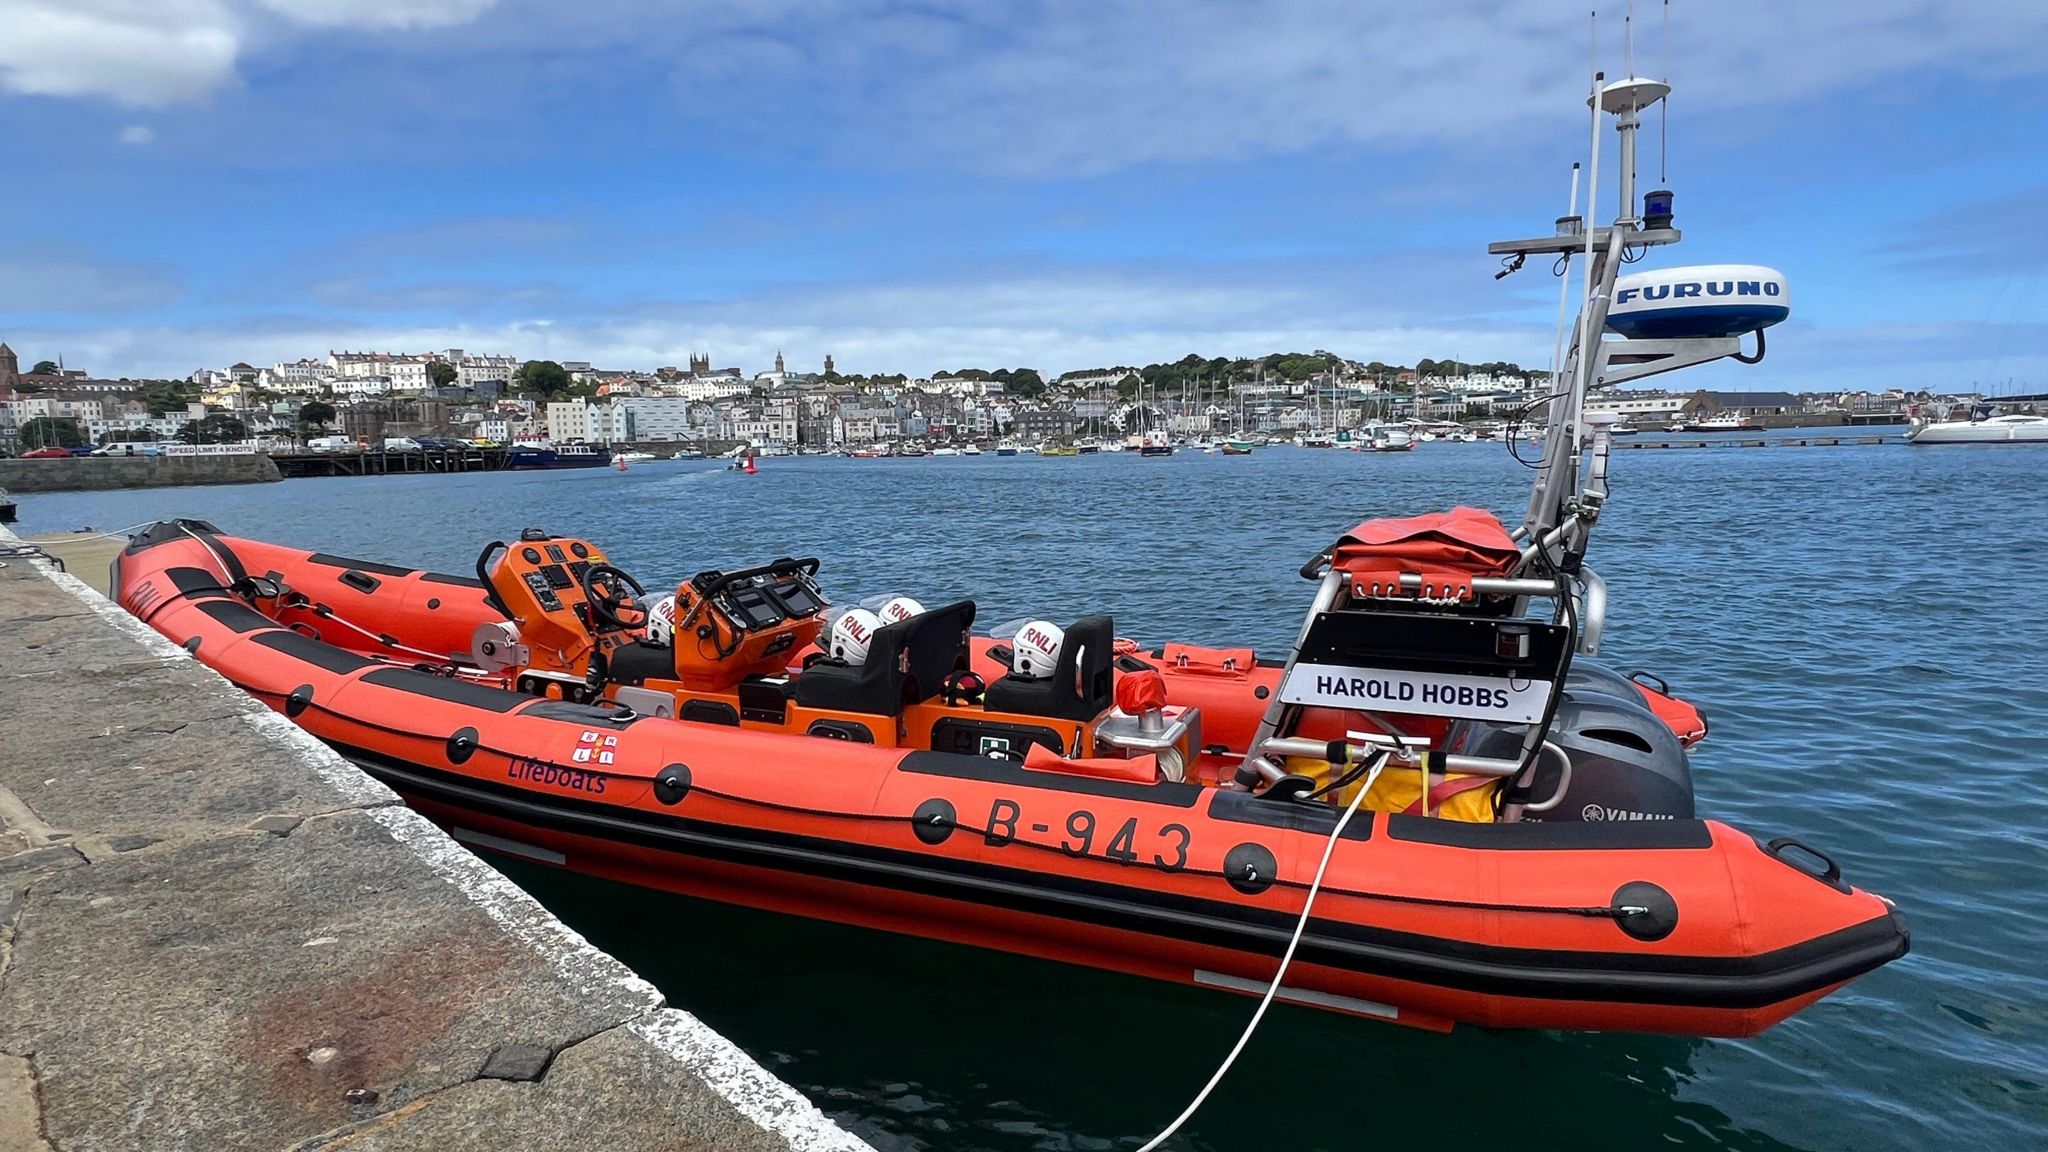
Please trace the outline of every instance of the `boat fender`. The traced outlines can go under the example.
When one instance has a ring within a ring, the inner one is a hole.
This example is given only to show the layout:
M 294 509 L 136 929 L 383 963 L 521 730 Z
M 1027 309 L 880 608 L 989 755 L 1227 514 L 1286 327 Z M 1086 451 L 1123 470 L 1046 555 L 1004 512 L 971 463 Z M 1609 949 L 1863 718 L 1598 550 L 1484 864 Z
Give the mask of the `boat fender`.
M 1660 941 L 1676 929 L 1679 914 L 1676 902 L 1669 892 L 1656 884 L 1644 881 L 1624 883 L 1615 893 L 1609 905 L 1615 912 L 1615 923 L 1631 937 L 1645 941 Z
M 665 767 L 656 775 L 653 785 L 653 791 L 657 800 L 666 807 L 680 803 L 687 794 L 692 783 L 690 769 L 680 762 Z
M 925 844 L 934 846 L 944 843 L 958 826 L 957 812 L 953 804 L 944 798 L 931 798 L 919 804 L 912 816 L 913 831 L 918 840 Z
M 1277 877 L 1277 861 L 1272 851 L 1262 844 L 1248 842 L 1238 844 L 1229 850 L 1225 856 L 1223 870 L 1226 878 L 1234 889 L 1246 895 L 1257 895 L 1266 891 Z

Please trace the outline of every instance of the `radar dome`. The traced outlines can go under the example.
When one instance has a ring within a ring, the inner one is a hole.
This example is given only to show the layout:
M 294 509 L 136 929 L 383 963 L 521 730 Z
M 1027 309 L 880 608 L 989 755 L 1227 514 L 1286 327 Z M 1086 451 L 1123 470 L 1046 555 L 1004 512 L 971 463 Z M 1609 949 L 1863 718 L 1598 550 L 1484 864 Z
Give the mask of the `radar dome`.
M 1691 266 L 1635 273 L 1618 278 L 1606 325 L 1609 330 L 1630 339 L 1678 339 L 1735 336 L 1781 323 L 1789 314 L 1789 290 L 1783 274 L 1772 268 L 1755 265 L 1728 264 Z

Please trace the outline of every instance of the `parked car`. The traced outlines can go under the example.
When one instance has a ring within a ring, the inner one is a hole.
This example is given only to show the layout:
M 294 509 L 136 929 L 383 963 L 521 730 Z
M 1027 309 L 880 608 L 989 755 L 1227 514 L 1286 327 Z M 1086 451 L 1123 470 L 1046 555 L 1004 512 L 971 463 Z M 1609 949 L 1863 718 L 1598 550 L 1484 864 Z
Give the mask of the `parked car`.
M 88 443 L 72 447 L 68 450 L 70 455 L 78 457 L 87 457 L 93 455 L 96 450 L 96 446 Z
M 90 454 L 97 457 L 126 456 L 157 456 L 162 453 L 153 445 L 131 442 L 105 444 L 93 450 Z
M 74 454 L 70 451 L 60 447 L 45 447 L 23 452 L 22 459 L 40 459 L 69 458 Z
M 423 447 L 418 441 L 410 437 L 385 437 L 382 442 L 383 450 L 387 452 L 419 451 Z

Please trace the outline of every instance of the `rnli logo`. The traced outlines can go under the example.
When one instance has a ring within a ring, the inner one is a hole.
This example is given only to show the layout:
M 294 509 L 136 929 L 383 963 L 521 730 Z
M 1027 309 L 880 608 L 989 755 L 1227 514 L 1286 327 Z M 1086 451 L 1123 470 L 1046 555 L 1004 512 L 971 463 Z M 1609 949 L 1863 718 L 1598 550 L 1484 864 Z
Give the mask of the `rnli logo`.
M 572 761 L 578 763 L 593 763 L 601 765 L 610 765 L 614 762 L 617 739 L 616 735 L 585 730 L 579 737 L 578 745 L 572 754 Z
M 858 642 L 866 642 L 869 638 L 869 631 L 859 619 L 850 617 L 844 623 L 844 630 L 851 639 Z
M 1636 301 L 1655 301 L 1709 297 L 1779 297 L 1784 289 L 1777 281 L 1750 280 L 1720 280 L 1716 281 L 1686 281 L 1669 284 L 1654 284 L 1643 287 L 1622 289 L 1616 293 L 1616 305 L 1626 305 Z
M 1038 628 L 1032 627 L 1024 630 L 1019 636 L 1019 641 L 1028 644 L 1033 648 L 1049 657 L 1054 656 L 1057 651 L 1057 644 L 1053 637 Z

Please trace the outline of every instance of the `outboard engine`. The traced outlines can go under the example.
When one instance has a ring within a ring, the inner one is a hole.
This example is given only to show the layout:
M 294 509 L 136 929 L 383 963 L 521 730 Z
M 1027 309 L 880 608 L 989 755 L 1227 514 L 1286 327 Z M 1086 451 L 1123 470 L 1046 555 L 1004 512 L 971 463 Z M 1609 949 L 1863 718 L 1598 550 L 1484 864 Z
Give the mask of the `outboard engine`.
M 1560 700 L 1548 739 L 1570 759 L 1570 777 L 1561 800 L 1539 812 L 1527 812 L 1524 819 L 1558 822 L 1579 821 L 1692 819 L 1695 802 L 1687 755 L 1670 728 L 1638 700 L 1570 683 Z M 1467 720 L 1454 723 L 1446 739 L 1449 752 L 1500 758 L 1519 757 L 1527 728 Z M 1555 795 L 1563 767 L 1553 755 L 1540 757 L 1532 785 L 1509 796 L 1510 805 L 1524 794 L 1534 802 Z

